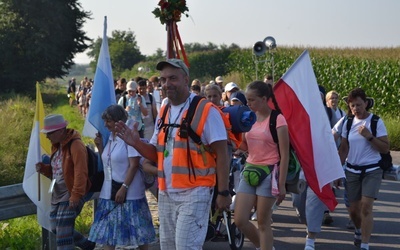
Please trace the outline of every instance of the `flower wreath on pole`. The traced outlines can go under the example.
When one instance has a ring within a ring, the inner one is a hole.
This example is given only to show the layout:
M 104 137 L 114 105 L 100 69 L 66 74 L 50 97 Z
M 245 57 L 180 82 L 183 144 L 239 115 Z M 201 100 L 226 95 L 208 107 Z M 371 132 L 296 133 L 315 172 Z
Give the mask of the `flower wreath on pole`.
M 184 48 L 178 29 L 177 22 L 181 21 L 181 16 L 184 15 L 187 17 L 189 16 L 187 13 L 189 10 L 186 4 L 186 0 L 160 0 L 157 7 L 152 12 L 156 18 L 159 18 L 161 24 L 166 24 L 167 36 L 167 59 L 172 58 L 176 58 L 180 59 L 182 54 L 183 61 L 189 68 L 189 64 Z

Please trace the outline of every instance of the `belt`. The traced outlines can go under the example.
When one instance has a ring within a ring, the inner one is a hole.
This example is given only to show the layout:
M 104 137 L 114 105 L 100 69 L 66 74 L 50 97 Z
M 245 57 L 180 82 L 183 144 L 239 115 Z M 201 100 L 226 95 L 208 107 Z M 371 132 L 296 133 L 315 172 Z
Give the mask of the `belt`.
M 361 171 L 364 170 L 376 167 L 379 167 L 380 166 L 379 163 L 372 164 L 359 166 L 360 165 L 353 165 L 347 162 L 346 161 L 346 166 L 352 169 Z

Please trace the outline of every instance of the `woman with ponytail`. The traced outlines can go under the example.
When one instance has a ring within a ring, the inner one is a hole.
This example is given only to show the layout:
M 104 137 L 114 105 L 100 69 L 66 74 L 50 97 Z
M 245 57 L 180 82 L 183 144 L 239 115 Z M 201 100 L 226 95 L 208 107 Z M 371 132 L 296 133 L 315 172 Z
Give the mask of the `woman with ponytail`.
M 243 142 L 238 150 L 248 152 L 248 157 L 246 161 L 244 172 L 242 174 L 237 194 L 235 205 L 235 223 L 248 239 L 253 242 L 257 249 L 269 250 L 273 249 L 273 235 L 271 227 L 271 222 L 272 208 L 275 202 L 278 206 L 284 199 L 286 194 L 285 183 L 287 173 L 289 157 L 289 139 L 287 123 L 283 115 L 278 114 L 276 123 L 279 146 L 275 143 L 270 132 L 269 125 L 270 117 L 272 110 L 268 104 L 271 99 L 276 110 L 279 110 L 271 85 L 261 81 L 254 81 L 247 86 L 246 91 L 246 97 L 248 105 L 252 111 L 256 113 L 257 119 L 256 123 L 252 126 L 251 130 L 245 134 Z M 266 177 L 257 184 L 251 183 L 245 176 L 246 168 L 260 170 L 264 171 Z M 258 229 L 248 220 L 255 201 L 257 208 Z M 272 185 L 274 177 L 272 173 L 273 168 L 278 166 L 279 171 L 276 177 L 278 190 L 277 193 L 273 193 Z

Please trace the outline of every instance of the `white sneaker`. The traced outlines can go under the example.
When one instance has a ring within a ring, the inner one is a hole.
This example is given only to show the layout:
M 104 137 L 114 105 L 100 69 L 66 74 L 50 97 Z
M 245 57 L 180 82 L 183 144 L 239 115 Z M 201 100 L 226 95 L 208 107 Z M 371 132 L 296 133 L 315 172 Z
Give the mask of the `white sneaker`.
M 272 250 L 275 250 L 275 247 L 273 245 Z M 256 248 L 256 250 L 261 250 L 261 248 Z
M 311 245 L 306 245 L 304 249 L 305 250 L 315 250 L 315 247 Z
M 257 212 L 254 212 L 252 216 L 251 217 L 252 222 L 253 221 L 257 221 Z
M 235 194 L 232 198 L 232 202 L 230 206 L 230 211 L 234 211 L 235 204 L 235 200 L 236 196 Z

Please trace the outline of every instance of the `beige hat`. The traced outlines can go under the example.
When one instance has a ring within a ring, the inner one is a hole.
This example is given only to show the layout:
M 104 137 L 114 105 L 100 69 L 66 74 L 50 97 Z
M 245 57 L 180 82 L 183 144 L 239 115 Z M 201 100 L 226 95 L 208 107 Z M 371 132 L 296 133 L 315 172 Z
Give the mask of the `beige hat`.
M 218 76 L 215 78 L 215 82 L 218 83 L 223 83 L 223 79 L 222 76 Z
M 185 63 L 182 60 L 174 58 L 170 58 L 172 59 L 167 59 L 166 61 L 162 61 L 157 64 L 156 68 L 157 70 L 161 70 L 167 65 L 169 65 L 173 67 L 182 69 L 185 73 L 185 74 L 189 76 L 189 70 Z
M 44 128 L 39 132 L 44 133 L 49 133 L 66 127 L 68 123 L 68 122 L 64 120 L 63 116 L 59 114 L 53 114 L 45 117 L 44 122 Z
M 137 83 L 134 81 L 129 81 L 126 86 L 126 90 L 129 91 L 131 90 L 136 91 L 137 89 Z

